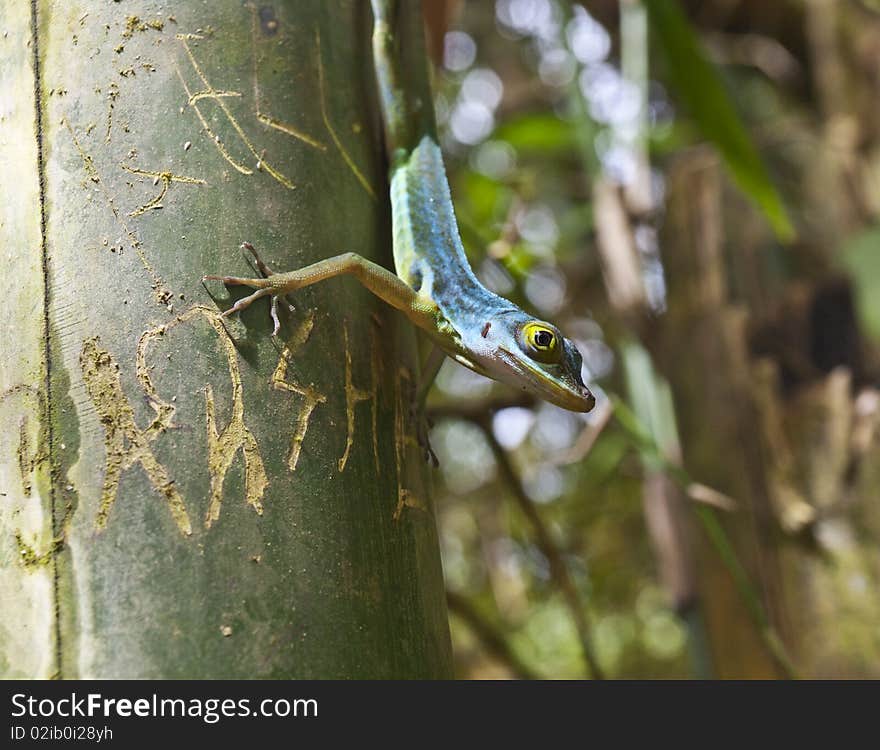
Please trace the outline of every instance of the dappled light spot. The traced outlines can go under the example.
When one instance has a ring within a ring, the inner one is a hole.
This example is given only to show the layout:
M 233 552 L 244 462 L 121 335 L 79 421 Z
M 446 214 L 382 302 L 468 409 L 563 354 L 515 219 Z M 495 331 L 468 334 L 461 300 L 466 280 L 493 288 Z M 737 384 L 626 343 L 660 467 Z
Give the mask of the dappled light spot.
M 566 27 L 566 36 L 570 47 L 575 56 L 581 63 L 590 64 L 604 60 L 609 54 L 611 47 L 611 41 L 610 36 L 604 27 L 591 16 L 582 5 L 573 5 L 574 17 Z
M 565 489 L 565 481 L 562 472 L 555 466 L 547 464 L 538 466 L 533 472 L 525 474 L 523 481 L 523 489 L 533 502 L 541 504 L 550 503 L 560 498 Z
M 533 306 L 546 316 L 553 317 L 561 310 L 565 302 L 566 286 L 565 276 L 554 266 L 544 265 L 534 269 L 526 280 L 525 289 L 526 295 Z
M 522 444 L 535 421 L 534 412 L 530 409 L 518 407 L 511 407 L 498 411 L 493 417 L 493 433 L 500 444 L 507 450 L 513 450 Z
M 495 462 L 488 444 L 479 428 L 465 422 L 455 421 L 447 421 L 438 426 L 432 433 L 432 443 L 439 460 L 445 483 L 453 492 L 462 493 L 473 491 L 492 479 L 495 473 Z
M 444 40 L 443 64 L 446 69 L 453 72 L 461 72 L 468 69 L 474 62 L 477 50 L 475 42 L 469 34 L 459 31 L 451 31 L 446 33 Z

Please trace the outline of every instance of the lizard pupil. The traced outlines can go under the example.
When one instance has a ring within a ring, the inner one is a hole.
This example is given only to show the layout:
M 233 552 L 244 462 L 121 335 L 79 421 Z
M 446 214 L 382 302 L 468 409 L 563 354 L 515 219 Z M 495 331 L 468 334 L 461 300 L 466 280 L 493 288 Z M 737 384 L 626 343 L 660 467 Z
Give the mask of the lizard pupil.
M 542 330 L 535 334 L 535 342 L 539 347 L 544 348 L 548 348 L 552 345 L 553 341 L 553 334 L 546 330 Z

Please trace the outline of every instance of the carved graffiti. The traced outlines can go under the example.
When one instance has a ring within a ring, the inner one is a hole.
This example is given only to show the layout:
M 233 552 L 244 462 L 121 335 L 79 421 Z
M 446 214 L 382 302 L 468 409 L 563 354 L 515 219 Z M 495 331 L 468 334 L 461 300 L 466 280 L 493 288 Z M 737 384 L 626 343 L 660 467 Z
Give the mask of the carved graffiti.
M 319 404 L 326 402 L 326 397 L 315 388 L 313 384 L 306 386 L 288 378 L 288 369 L 293 357 L 308 340 L 313 329 L 315 316 L 313 310 L 295 331 L 283 349 L 271 381 L 274 389 L 288 391 L 302 396 L 304 400 L 295 421 L 295 426 L 288 458 L 288 466 L 291 472 L 295 471 L 309 424 L 312 413 Z

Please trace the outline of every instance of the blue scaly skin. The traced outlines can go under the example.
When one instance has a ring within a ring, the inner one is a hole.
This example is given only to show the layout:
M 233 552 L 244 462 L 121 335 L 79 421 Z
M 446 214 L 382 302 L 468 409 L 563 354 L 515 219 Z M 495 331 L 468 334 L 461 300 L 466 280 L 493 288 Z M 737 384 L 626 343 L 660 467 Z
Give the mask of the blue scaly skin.
M 344 274 L 354 275 L 368 290 L 401 311 L 428 335 L 444 353 L 480 374 L 531 393 L 561 407 L 582 413 L 592 409 L 596 400 L 581 379 L 582 358 L 576 347 L 551 324 L 534 318 L 509 301 L 489 291 L 477 280 L 466 259 L 455 216 L 441 152 L 431 132 L 417 132 L 401 83 L 392 28 L 397 9 L 395 0 L 372 0 L 375 23 L 373 39 L 374 56 L 391 168 L 393 247 L 396 274 L 356 254 L 345 253 L 287 273 L 271 274 L 259 279 L 219 276 L 204 277 L 257 289 L 223 314 L 228 315 L 243 309 L 262 296 L 272 296 L 274 305 L 278 297 L 322 280 Z

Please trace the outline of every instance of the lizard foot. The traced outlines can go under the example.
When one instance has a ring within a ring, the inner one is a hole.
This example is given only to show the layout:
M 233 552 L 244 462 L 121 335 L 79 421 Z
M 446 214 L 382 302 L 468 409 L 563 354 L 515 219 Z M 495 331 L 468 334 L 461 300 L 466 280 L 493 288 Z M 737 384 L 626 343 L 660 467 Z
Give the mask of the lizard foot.
M 273 293 L 273 288 L 266 282 L 274 274 L 261 258 L 252 244 L 248 242 L 242 242 L 241 249 L 249 251 L 253 255 L 256 266 L 262 278 L 248 278 L 227 276 L 209 275 L 204 276 L 203 280 L 220 280 L 226 285 L 242 285 L 257 289 L 254 293 L 237 301 L 232 307 L 222 313 L 222 317 L 227 317 L 246 308 L 255 301 L 264 296 L 271 296 L 270 315 L 273 321 L 273 337 L 278 335 L 280 328 L 280 320 L 278 314 L 278 304 L 280 295 Z M 285 296 L 285 302 L 290 310 L 294 312 L 294 307 Z

